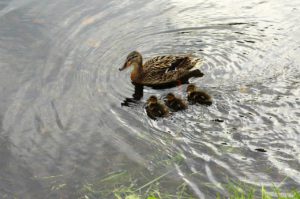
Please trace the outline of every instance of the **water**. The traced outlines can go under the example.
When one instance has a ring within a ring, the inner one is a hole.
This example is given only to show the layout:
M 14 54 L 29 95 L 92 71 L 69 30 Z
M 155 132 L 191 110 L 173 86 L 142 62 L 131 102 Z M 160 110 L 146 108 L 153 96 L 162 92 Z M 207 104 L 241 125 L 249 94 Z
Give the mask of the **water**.
M 0 169 L 0 198 L 79 198 L 81 186 L 106 178 L 111 173 L 126 172 L 132 175 L 132 181 L 138 188 L 169 171 L 160 181 L 160 188 L 176 195 L 176 187 L 185 181 L 189 192 L 198 198 L 214 198 L 217 193 L 228 195 L 224 185 L 230 180 L 246 182 L 254 186 L 263 185 L 267 188 L 280 184 L 283 190 L 300 187 L 300 148 L 299 144 L 300 66 L 300 27 L 300 2 L 296 0 L 287 2 L 278 0 L 230 1 L 188 1 L 184 0 L 154 1 L 123 1 L 75 0 L 45 1 L 27 0 L 15 1 L 1 0 L 0 5 L 0 100 Z M 130 71 L 119 72 L 118 68 L 123 65 L 126 55 L 133 50 L 141 51 L 145 60 L 156 55 L 190 53 L 203 59 L 202 71 L 206 76 L 191 81 L 206 90 L 214 97 L 214 103 L 211 107 L 192 106 L 186 111 L 158 121 L 149 120 L 144 110 L 145 99 L 153 93 L 159 96 L 171 91 L 183 96 L 186 85 L 166 90 L 144 89 L 144 97 L 141 102 L 129 107 L 121 106 L 122 102 L 134 92 L 129 76 Z

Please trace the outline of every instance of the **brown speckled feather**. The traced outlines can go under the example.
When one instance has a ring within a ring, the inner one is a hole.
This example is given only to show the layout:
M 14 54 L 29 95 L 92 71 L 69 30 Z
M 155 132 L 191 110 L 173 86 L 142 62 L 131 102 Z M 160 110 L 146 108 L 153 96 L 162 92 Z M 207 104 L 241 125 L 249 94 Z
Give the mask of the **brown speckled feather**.
M 185 77 L 189 78 L 188 77 L 191 73 L 190 69 L 192 69 L 196 64 L 196 63 L 200 60 L 195 58 L 187 56 L 173 56 L 169 55 L 171 56 L 158 56 L 151 59 L 146 62 L 143 66 L 143 73 L 142 80 L 141 84 L 145 85 L 152 86 L 171 83 L 180 80 Z

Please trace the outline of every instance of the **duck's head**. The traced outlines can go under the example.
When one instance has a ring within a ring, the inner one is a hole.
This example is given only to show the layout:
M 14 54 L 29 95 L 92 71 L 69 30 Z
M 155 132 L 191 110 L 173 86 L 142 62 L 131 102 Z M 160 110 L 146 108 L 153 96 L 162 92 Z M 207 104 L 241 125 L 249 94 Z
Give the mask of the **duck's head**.
M 119 68 L 120 72 L 121 71 L 131 66 L 131 65 L 140 66 L 142 65 L 142 56 L 139 52 L 135 51 L 132 52 L 128 55 L 124 64 L 122 68 Z
M 196 86 L 193 84 L 189 84 L 186 91 L 189 93 L 192 92 L 196 90 Z
M 169 102 L 174 100 L 175 99 L 175 95 L 172 93 L 168 93 L 166 96 L 167 101 L 169 101 Z
M 157 97 L 153 95 L 149 97 L 147 101 L 148 104 L 156 104 L 158 101 Z

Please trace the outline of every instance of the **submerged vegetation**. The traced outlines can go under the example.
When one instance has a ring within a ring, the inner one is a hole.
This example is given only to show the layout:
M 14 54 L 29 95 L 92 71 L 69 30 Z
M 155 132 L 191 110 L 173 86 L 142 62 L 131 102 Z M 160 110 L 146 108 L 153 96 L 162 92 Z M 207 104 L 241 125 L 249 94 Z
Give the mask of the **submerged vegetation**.
M 93 199 L 105 197 L 105 198 L 128 199 L 193 199 L 197 198 L 191 191 L 185 182 L 184 182 L 176 188 L 176 193 L 170 193 L 163 189 L 160 185 L 160 180 L 167 175 L 173 171 L 170 171 L 158 177 L 139 187 L 133 182 L 128 182 L 124 184 L 120 184 L 117 182 L 123 182 L 124 178 L 131 179 L 127 172 L 116 173 L 109 176 L 95 184 L 88 184 L 84 185 L 80 192 L 79 199 Z M 274 187 L 268 191 L 264 186 L 259 187 L 261 188 L 251 186 L 246 184 L 231 182 L 225 185 L 227 194 L 226 195 L 216 194 L 216 199 L 255 199 L 259 198 L 264 199 L 300 199 L 300 194 L 299 190 L 292 190 L 287 192 L 283 192 L 279 187 Z M 104 184 L 101 187 L 101 183 L 105 183 L 106 182 L 115 183 L 112 189 L 108 189 Z
M 97 185 L 89 184 L 84 185 L 80 192 L 81 194 L 80 199 L 92 199 L 106 197 L 110 198 L 123 199 L 188 199 L 196 199 L 197 197 L 190 193 L 186 183 L 182 183 L 181 185 L 176 188 L 176 194 L 172 194 L 162 190 L 160 186 L 159 180 L 165 176 L 160 176 L 155 179 L 144 185 L 138 188 L 134 186 L 134 184 L 130 183 L 127 185 L 116 185 L 113 190 L 98 189 Z M 293 190 L 283 193 L 279 187 L 274 186 L 272 190 L 267 191 L 264 186 L 257 188 L 247 185 L 241 185 L 234 183 L 229 183 L 225 185 L 228 193 L 224 196 L 219 195 L 221 194 L 216 194 L 216 199 L 223 199 L 227 198 L 232 199 L 259 199 L 257 198 L 266 199 L 300 199 L 300 194 L 299 190 Z M 119 177 L 122 177 L 118 174 L 113 174 L 115 175 L 109 177 L 109 180 L 118 180 Z M 126 174 L 122 173 L 121 175 Z M 167 175 L 168 173 L 164 174 Z M 107 179 L 103 180 L 106 181 Z
M 191 199 L 196 198 L 193 193 L 189 188 L 186 183 L 180 180 L 173 180 L 174 188 L 173 190 L 166 189 L 164 185 L 166 183 L 170 183 L 172 176 L 175 175 L 176 168 L 180 168 L 184 160 L 182 155 L 179 153 L 171 157 L 159 160 L 158 159 L 156 163 L 160 168 L 164 168 L 165 172 L 158 176 L 152 177 L 151 173 L 146 173 L 143 168 L 134 167 L 134 171 L 126 171 L 128 170 L 113 172 L 107 175 L 103 178 L 89 183 L 84 184 L 77 194 L 80 199 L 112 198 L 121 199 L 166 199 L 176 198 L 183 199 Z
M 226 198 L 233 199 L 259 199 L 257 198 L 266 199 L 300 199 L 300 192 L 296 190 L 288 191 L 287 193 L 283 193 L 280 189 L 280 187 L 275 187 L 277 186 L 273 185 L 273 188 L 269 191 L 266 190 L 264 186 L 258 187 L 257 188 L 246 184 L 240 183 L 241 184 L 232 183 L 228 183 L 226 186 L 228 193 L 228 197 L 224 197 L 219 195 L 218 193 L 217 198 L 218 199 Z
M 158 160 L 157 159 L 156 165 L 158 165 L 166 171 L 157 177 L 140 167 L 133 167 L 133 170 L 120 170 L 109 173 L 105 176 L 95 176 L 94 180 L 89 180 L 79 186 L 77 184 L 74 192 L 74 185 L 70 185 L 66 182 L 59 180 L 63 175 L 44 177 L 42 178 L 51 184 L 51 190 L 52 194 L 62 197 L 71 193 L 72 198 L 85 199 L 97 199 L 101 198 L 124 199 L 195 199 L 199 198 L 190 187 L 188 181 L 184 181 L 182 178 L 178 178 L 176 170 L 184 166 L 184 159 L 182 154 L 179 153 L 172 156 Z M 213 193 L 209 193 L 210 197 L 208 198 L 225 199 L 280 199 L 300 199 L 300 189 L 293 189 L 287 190 L 282 186 L 287 179 L 286 177 L 281 183 L 270 187 L 258 186 L 254 186 L 243 182 L 233 181 L 228 178 L 226 183 L 218 184 L 206 183 L 202 184 L 207 187 L 214 188 L 215 192 Z M 218 191 L 220 187 L 224 188 L 223 192 Z M 172 185 L 173 189 L 170 189 L 170 182 Z M 168 186 L 164 186 L 167 182 Z M 195 175 L 196 173 L 190 174 Z

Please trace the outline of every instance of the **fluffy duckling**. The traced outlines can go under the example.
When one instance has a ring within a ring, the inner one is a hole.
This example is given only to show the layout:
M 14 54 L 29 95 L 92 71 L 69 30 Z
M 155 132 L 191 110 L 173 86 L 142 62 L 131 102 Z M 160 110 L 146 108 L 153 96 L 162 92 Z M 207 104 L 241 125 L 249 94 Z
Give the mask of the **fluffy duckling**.
M 152 119 L 156 119 L 158 117 L 165 117 L 169 115 L 169 112 L 168 107 L 163 104 L 161 104 L 158 100 L 156 96 L 150 96 L 147 101 L 146 104 L 146 111 L 148 116 Z
M 193 104 L 197 104 L 211 105 L 212 103 L 212 99 L 210 95 L 209 95 L 204 91 L 197 88 L 194 84 L 189 84 L 187 88 L 188 100 L 190 102 Z
M 181 98 L 177 97 L 172 93 L 168 93 L 166 97 L 166 99 L 165 104 L 171 109 L 173 110 L 171 111 L 178 111 L 183 110 L 187 108 L 187 105 Z

